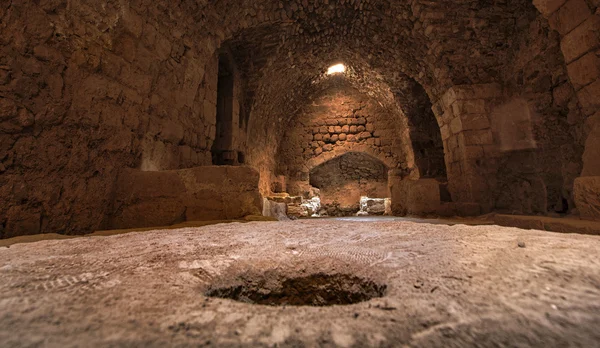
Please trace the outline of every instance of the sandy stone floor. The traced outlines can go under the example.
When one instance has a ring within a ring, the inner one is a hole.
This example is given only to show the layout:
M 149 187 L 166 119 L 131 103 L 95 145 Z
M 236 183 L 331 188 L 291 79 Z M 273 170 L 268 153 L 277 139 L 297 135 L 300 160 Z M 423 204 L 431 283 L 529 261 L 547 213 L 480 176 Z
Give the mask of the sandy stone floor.
M 160 230 L 111 236 L 42 241 L 0 248 L 0 346 L 12 347 L 131 346 L 291 346 L 295 347 L 338 346 L 496 347 L 500 346 L 591 347 L 600 346 L 600 237 L 524 230 L 501 227 L 432 224 L 398 220 L 329 219 L 286 222 L 262 222 L 223 224 L 174 230 Z M 288 277 L 313 274 L 351 274 L 387 285 L 385 296 L 353 305 L 321 307 L 265 306 L 203 296 L 213 284 L 234 284 L 244 275 L 265 273 Z

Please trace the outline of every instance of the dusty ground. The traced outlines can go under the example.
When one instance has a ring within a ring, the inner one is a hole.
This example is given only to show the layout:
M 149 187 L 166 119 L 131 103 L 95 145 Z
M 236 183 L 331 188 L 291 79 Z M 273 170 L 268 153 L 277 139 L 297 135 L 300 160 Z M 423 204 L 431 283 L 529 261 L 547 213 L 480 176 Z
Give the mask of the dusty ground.
M 431 224 L 389 219 L 376 220 L 331 219 L 287 222 L 265 222 L 237 223 L 61 240 L 48 240 L 0 248 L 0 338 L 1 346 L 234 346 L 420 346 L 425 347 L 570 346 L 593 347 L 600 343 L 600 237 L 524 230 L 502 227 Z M 333 274 L 352 274 L 387 285 L 386 296 L 353 305 L 325 307 L 263 306 L 205 297 L 204 292 L 213 284 L 235 284 L 239 275 L 262 274 L 264 270 L 280 275 L 305 276 L 316 273 Z

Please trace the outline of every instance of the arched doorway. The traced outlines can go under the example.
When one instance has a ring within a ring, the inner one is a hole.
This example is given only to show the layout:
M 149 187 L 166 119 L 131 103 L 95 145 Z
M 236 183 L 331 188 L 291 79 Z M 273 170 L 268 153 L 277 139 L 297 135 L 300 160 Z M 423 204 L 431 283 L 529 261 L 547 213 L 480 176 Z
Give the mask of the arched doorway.
M 355 215 L 360 209 L 361 197 L 377 198 L 382 199 L 389 197 L 388 180 L 388 167 L 380 160 L 365 153 L 355 152 L 349 152 L 325 162 L 315 167 L 310 170 L 309 179 L 310 185 L 319 189 L 322 208 L 326 210 L 328 215 L 343 216 Z

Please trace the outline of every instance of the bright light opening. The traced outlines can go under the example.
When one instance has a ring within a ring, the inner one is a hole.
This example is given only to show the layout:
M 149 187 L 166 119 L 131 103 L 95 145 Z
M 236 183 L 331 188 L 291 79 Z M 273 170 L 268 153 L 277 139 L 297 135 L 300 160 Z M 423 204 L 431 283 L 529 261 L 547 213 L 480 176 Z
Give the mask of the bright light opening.
M 341 73 L 345 72 L 345 68 L 346 69 L 344 64 L 336 64 L 338 65 L 334 65 L 328 68 L 327 75 L 331 75 L 337 73 Z

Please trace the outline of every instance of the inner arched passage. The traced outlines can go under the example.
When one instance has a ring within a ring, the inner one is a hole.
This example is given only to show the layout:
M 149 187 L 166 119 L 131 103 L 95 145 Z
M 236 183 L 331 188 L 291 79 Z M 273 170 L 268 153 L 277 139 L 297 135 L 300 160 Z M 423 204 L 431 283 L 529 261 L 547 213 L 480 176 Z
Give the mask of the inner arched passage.
M 384 163 L 388 168 L 397 170 L 405 176 L 415 170 L 408 127 L 401 109 L 384 104 L 381 99 L 371 96 L 345 76 L 333 76 L 323 83 L 323 87 L 310 96 L 298 112 L 287 122 L 280 140 L 277 157 L 277 174 L 287 177 L 287 193 L 308 197 L 313 196 L 309 182 L 309 173 L 311 169 L 335 158 L 350 152 L 366 153 Z
M 398 170 L 393 176 L 416 178 L 445 178 L 445 170 L 453 174 L 449 181 L 455 181 L 452 199 L 461 202 L 478 202 L 482 200 L 475 193 L 489 189 L 479 189 L 466 174 L 481 173 L 482 158 L 470 158 L 491 153 L 489 137 L 475 137 L 474 130 L 462 135 L 461 122 L 467 112 L 464 108 L 457 109 L 459 114 L 452 124 L 442 124 L 441 104 L 452 101 L 451 91 L 467 86 L 483 85 L 500 80 L 514 30 L 495 31 L 486 41 L 479 38 L 498 25 L 515 21 L 514 1 L 508 2 L 494 11 L 465 4 L 454 7 L 451 15 L 440 16 L 446 9 L 442 3 L 432 2 L 417 8 L 389 2 L 358 7 L 351 3 L 336 3 L 329 6 L 309 6 L 305 9 L 268 1 L 261 4 L 260 10 L 249 8 L 249 13 L 262 12 L 250 21 L 234 21 L 238 26 L 221 34 L 229 39 L 225 43 L 230 45 L 243 74 L 246 89 L 245 100 L 249 115 L 247 147 L 247 163 L 261 171 L 261 193 L 270 194 L 272 182 L 281 174 L 296 175 L 287 168 L 281 168 L 279 158 L 289 130 L 293 128 L 290 124 L 297 114 L 330 84 L 320 78 L 329 65 L 341 61 L 353 68 L 347 76 L 357 89 L 375 99 L 382 107 L 398 117 L 398 123 L 408 125 L 397 137 L 405 142 L 401 151 L 405 158 L 391 167 Z M 446 28 L 461 28 L 464 17 L 474 15 L 481 20 L 460 35 Z M 493 185 L 493 181 L 485 180 L 494 170 L 486 168 L 479 181 Z M 487 113 L 501 92 L 492 96 L 481 113 Z M 382 33 L 379 29 L 386 20 L 392 21 L 389 32 Z M 214 8 L 219 12 L 227 12 L 227 1 L 222 1 Z M 433 104 L 437 119 L 434 123 L 430 109 Z M 445 166 L 441 162 L 442 145 L 445 151 Z M 458 135 L 448 140 L 448 129 Z M 311 141 L 302 150 L 313 151 Z M 466 141 L 477 141 L 476 148 Z M 409 105 L 411 100 L 416 100 L 414 107 Z M 306 165 L 300 172 L 306 175 Z M 250 2 L 241 5 L 252 7 Z M 427 98 L 415 97 L 418 93 Z
M 320 191 L 321 206 L 332 215 L 353 215 L 359 211 L 361 197 L 380 198 L 389 198 L 388 179 L 388 167 L 380 160 L 366 153 L 354 152 L 350 152 L 325 162 L 311 169 L 309 176 L 309 184 Z
M 410 136 L 415 165 L 420 178 L 436 178 L 442 181 L 446 181 L 446 169 L 444 157 L 444 145 L 441 136 L 440 129 L 432 109 L 432 104 L 424 88 L 414 80 L 406 76 L 402 81 L 403 87 L 395 96 L 397 102 L 401 105 L 407 120 Z

